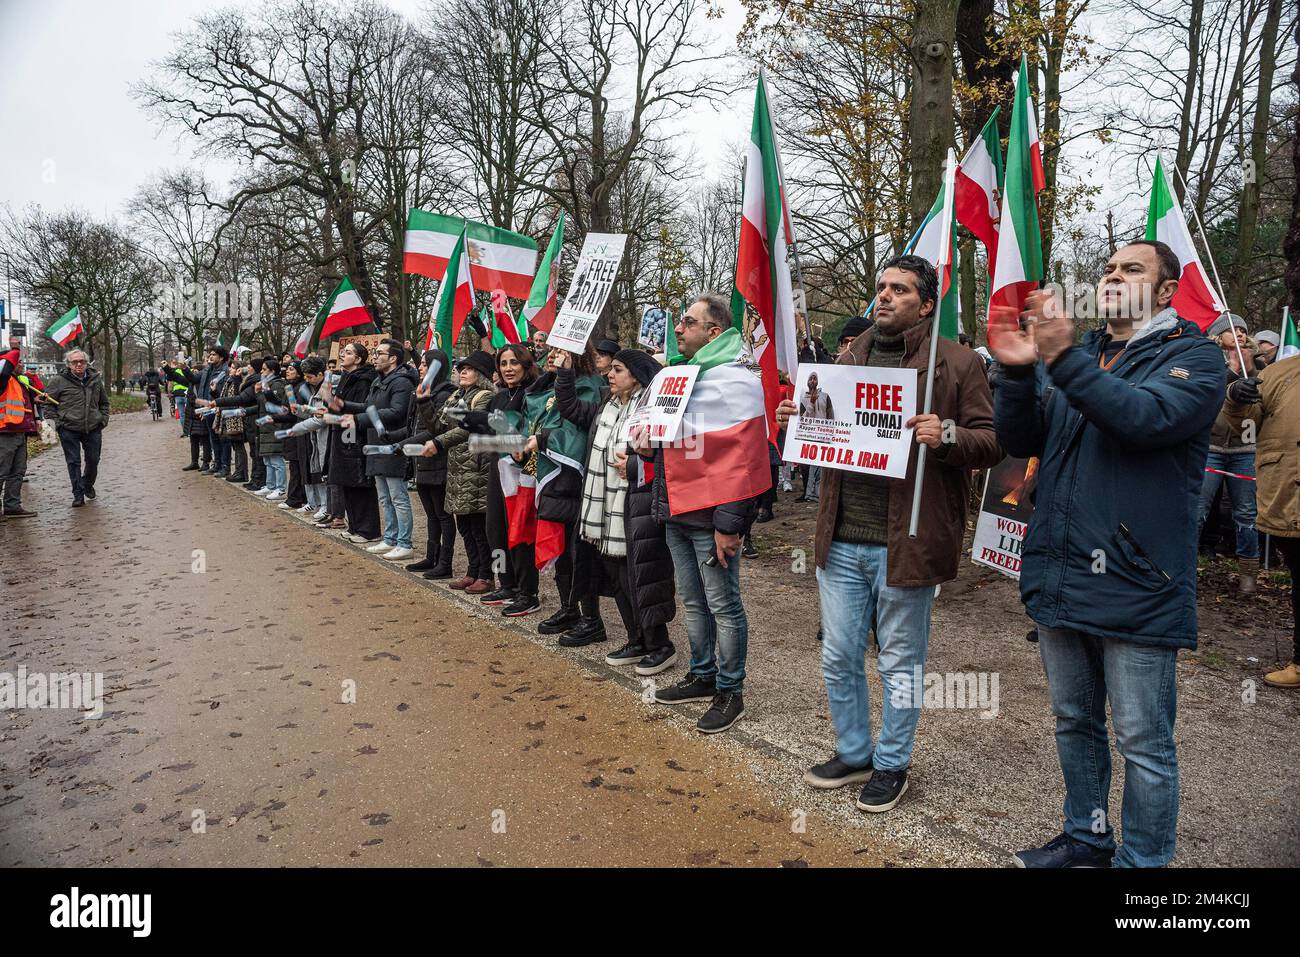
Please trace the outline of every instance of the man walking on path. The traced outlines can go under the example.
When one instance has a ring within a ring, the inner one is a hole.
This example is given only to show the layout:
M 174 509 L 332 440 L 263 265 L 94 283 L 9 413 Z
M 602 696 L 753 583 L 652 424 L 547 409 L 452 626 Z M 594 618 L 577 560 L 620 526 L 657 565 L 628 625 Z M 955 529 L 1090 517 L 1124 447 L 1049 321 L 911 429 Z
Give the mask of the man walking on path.
M 1196 648 L 1196 517 L 1211 428 L 1223 400 L 1226 372 L 1220 347 L 1170 307 L 1181 271 L 1178 257 L 1166 244 L 1143 240 L 1118 249 L 1106 265 L 1095 299 L 1107 326 L 1087 332 L 1076 346 L 1074 324 L 1048 292 L 1030 294 L 1023 331 L 1014 320 L 989 343 L 1002 368 L 994 389 L 996 434 L 1011 456 L 1040 458 L 1034 510 L 1024 542 L 1020 589 L 1028 614 L 1035 621 L 1056 724 L 1056 745 L 1065 783 L 1064 832 L 1043 847 L 1019 852 L 1014 859 L 1021 867 L 1164 867 L 1174 855 L 1179 799 L 1179 777 L 1173 731 L 1176 715 L 1175 666 L 1177 650 Z M 1125 774 L 1122 814 L 1123 844 L 1117 850 L 1109 810 L 1111 771 L 1106 709 L 1108 700 Z
M 27 465 L 27 442 L 30 435 L 39 434 L 39 424 L 36 418 L 33 386 L 37 389 L 43 387 L 39 379 L 32 380 L 34 373 L 26 373 L 22 367 L 18 348 L 0 354 L 0 412 L 0 500 L 5 518 L 29 517 L 36 514 L 34 510 L 27 510 L 22 507 L 21 492 Z
M 90 367 L 87 354 L 78 348 L 66 355 L 67 365 L 52 380 L 45 393 L 56 402 L 57 429 L 68 470 L 73 494 L 72 507 L 82 507 L 87 499 L 96 499 L 95 485 L 102 446 L 102 432 L 108 423 L 110 412 L 109 399 L 100 373 Z
M 919 679 L 925 668 L 935 586 L 957 577 L 973 470 L 994 466 L 1003 456 L 993 431 L 992 400 L 981 360 L 972 352 L 943 337 L 938 343 L 932 413 L 908 419 L 916 444 L 931 448 L 924 478 L 917 539 L 908 538 L 918 457 L 911 456 L 905 479 L 890 479 L 827 467 L 822 481 L 815 549 L 823 633 L 822 670 L 838 745 L 834 756 L 806 772 L 805 781 L 817 788 L 833 788 L 863 782 L 856 807 L 871 813 L 891 810 L 904 795 L 923 694 Z M 886 263 L 878 283 L 874 325 L 840 353 L 837 364 L 918 370 L 918 393 L 923 392 L 939 292 L 937 273 L 927 260 L 906 254 Z M 864 665 L 869 629 L 874 620 L 879 650 L 876 666 L 882 681 L 882 720 L 879 739 L 873 741 L 868 682 Z M 796 408 L 788 399 L 777 408 L 777 423 L 783 427 Z M 819 414 L 805 399 L 800 415 Z

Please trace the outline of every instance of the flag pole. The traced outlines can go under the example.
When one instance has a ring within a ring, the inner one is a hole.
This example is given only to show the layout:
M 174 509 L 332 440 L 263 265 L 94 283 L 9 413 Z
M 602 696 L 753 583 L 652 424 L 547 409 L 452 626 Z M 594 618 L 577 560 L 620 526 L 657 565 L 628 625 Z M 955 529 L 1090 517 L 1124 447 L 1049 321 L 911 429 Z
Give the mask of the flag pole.
M 941 306 L 945 291 L 943 287 L 943 271 L 945 266 L 951 274 L 952 260 L 952 227 L 956 163 L 955 151 L 949 148 L 944 181 L 944 202 L 941 214 L 943 220 L 940 242 L 939 284 L 938 297 L 935 302 L 931 321 L 930 342 L 925 393 L 922 415 L 931 414 L 940 325 Z M 911 539 L 917 538 L 918 532 L 922 492 L 928 446 L 922 442 L 919 447 L 915 477 L 913 500 L 908 534 Z
M 1220 303 L 1224 306 L 1222 314 L 1232 315 L 1226 303 L 1226 299 L 1208 238 L 1194 203 L 1190 205 L 1194 220 L 1200 233 L 1207 258 L 1210 262 Z M 1231 323 L 1228 331 L 1232 333 L 1233 342 L 1239 359 L 1242 378 L 1247 377 L 1246 364 L 1235 331 L 1235 327 Z M 1175 163 L 1173 168 L 1186 194 L 1189 185 Z M 1170 188 L 1171 196 L 1176 195 Z

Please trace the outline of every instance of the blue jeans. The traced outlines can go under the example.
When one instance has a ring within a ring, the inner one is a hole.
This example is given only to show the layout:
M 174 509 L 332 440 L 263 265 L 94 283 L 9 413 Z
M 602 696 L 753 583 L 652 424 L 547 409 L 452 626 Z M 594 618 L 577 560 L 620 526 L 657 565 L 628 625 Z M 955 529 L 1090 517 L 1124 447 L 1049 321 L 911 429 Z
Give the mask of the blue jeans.
M 821 467 L 809 465 L 805 487 L 805 496 L 810 499 L 815 501 L 819 499 L 822 471 Z
M 923 698 L 923 688 L 916 680 L 925 670 L 934 587 L 894 587 L 887 584 L 887 547 L 880 545 L 831 542 L 824 568 L 817 569 L 823 633 L 822 668 L 840 758 L 852 766 L 865 766 L 869 759 L 881 770 L 902 770 L 908 768 Z M 873 616 L 880 649 L 876 665 L 883 684 L 882 723 L 878 744 L 873 745 L 869 689 L 864 660 Z
M 385 476 L 375 476 L 375 484 L 379 503 L 383 517 L 383 542 L 391 546 L 408 549 L 412 547 L 412 533 L 413 521 L 411 504 L 405 478 Z
M 1056 718 L 1056 743 L 1066 789 L 1064 806 L 1065 832 L 1073 838 L 1106 850 L 1116 848 L 1109 810 L 1111 760 L 1106 721 L 1106 704 L 1109 699 L 1117 747 L 1126 764 L 1121 814 L 1123 841 L 1112 861 L 1114 867 L 1159 867 L 1167 865 L 1174 855 L 1179 798 L 1179 777 L 1173 731 L 1176 714 L 1175 662 L 1177 649 L 1087 635 L 1071 630 L 1038 626 L 1039 647 L 1049 686 L 1052 710 Z
M 1259 559 L 1259 541 L 1256 529 L 1256 482 L 1205 471 L 1201 488 L 1198 530 L 1203 527 L 1221 482 L 1226 482 L 1236 533 L 1236 552 L 1239 559 Z M 1205 467 L 1243 475 L 1255 476 L 1255 453 L 1224 453 L 1209 451 Z
M 718 691 L 743 692 L 748 633 L 748 624 L 740 593 L 740 554 L 728 559 L 728 568 L 710 567 L 703 564 L 715 551 L 714 530 L 684 527 L 669 521 L 665 527 L 667 543 L 674 565 L 676 587 L 682 604 L 691 652 L 690 675 L 715 681 Z
M 287 487 L 287 461 L 283 455 L 264 455 L 263 459 L 266 475 L 266 487 L 274 491 L 285 491 Z
M 188 435 L 189 429 L 189 425 L 187 415 L 187 393 L 174 393 L 177 410 L 180 421 L 182 425 L 182 434 Z

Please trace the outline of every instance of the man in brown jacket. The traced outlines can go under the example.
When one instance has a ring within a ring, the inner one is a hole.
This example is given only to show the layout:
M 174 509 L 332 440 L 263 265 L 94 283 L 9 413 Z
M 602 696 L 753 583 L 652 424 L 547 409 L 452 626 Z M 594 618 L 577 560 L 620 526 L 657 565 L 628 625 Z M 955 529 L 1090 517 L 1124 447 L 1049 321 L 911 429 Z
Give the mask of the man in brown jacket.
M 1253 432 L 1256 440 L 1256 529 L 1273 537 L 1283 552 L 1292 580 L 1292 606 L 1295 631 L 1292 661 L 1285 667 L 1266 675 L 1263 680 L 1271 686 L 1300 691 L 1300 589 L 1295 585 L 1300 578 L 1300 356 L 1291 356 L 1268 366 L 1256 377 L 1238 380 L 1230 385 L 1223 413 L 1236 429 Z
M 913 541 L 908 534 L 918 457 L 910 458 L 906 479 L 896 480 L 828 468 L 822 481 L 815 548 L 823 629 L 822 668 L 837 739 L 837 753 L 805 773 L 805 780 L 814 787 L 833 788 L 866 781 L 856 805 L 867 812 L 892 810 L 907 789 L 907 775 L 922 699 L 920 678 L 924 670 L 935 586 L 956 576 L 965 527 L 971 471 L 995 465 L 1003 456 L 993 430 L 991 393 L 979 356 L 955 342 L 939 339 L 932 412 L 907 420 L 917 444 L 928 445 L 918 536 Z M 934 310 L 938 307 L 938 280 L 934 268 L 921 257 L 906 255 L 887 261 L 878 284 L 873 327 L 856 339 L 836 363 L 918 370 L 918 394 L 924 394 Z M 886 690 L 879 741 L 873 742 L 864 654 L 873 617 L 879 646 L 877 669 Z M 795 409 L 792 401 L 778 406 L 777 421 L 783 426 Z

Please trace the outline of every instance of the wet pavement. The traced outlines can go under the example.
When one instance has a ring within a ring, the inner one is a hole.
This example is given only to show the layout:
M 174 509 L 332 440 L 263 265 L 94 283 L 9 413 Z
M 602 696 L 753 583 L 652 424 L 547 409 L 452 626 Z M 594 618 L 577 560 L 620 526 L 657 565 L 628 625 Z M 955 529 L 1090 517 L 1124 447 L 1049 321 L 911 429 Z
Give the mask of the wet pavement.
M 441 592 L 213 478 L 179 471 L 187 451 L 174 423 L 136 414 L 115 417 L 105 438 L 98 499 L 81 509 L 70 509 L 65 468 L 56 449 L 34 459 L 24 502 L 38 517 L 0 523 L 5 562 L 0 672 L 102 672 L 106 699 L 102 718 L 85 720 L 77 710 L 0 710 L 0 866 L 61 865 L 816 865 L 889 863 L 897 852 L 777 801 L 756 774 L 772 758 L 692 731 L 686 722 L 490 620 L 470 614 Z
M 553 586 L 542 580 L 543 613 L 513 621 L 374 557 L 216 478 L 179 472 L 189 453 L 174 424 L 136 414 L 112 419 L 98 501 L 73 511 L 58 449 L 37 457 L 24 495 L 39 517 L 0 523 L 0 548 L 25 557 L 2 568 L 7 617 L 0 639 L 0 671 L 103 671 L 107 701 L 104 719 L 87 721 L 67 711 L 0 711 L 0 866 L 64 863 L 390 865 L 1006 865 L 1011 851 L 1043 843 L 1059 832 L 1062 794 L 1045 679 L 1012 581 L 966 562 L 936 601 L 926 673 L 999 677 L 995 709 L 925 706 L 905 800 L 888 815 L 864 815 L 854 807 L 855 788 L 820 793 L 802 784 L 801 770 L 833 753 L 834 742 L 819 665 L 817 594 L 811 559 L 812 506 L 782 494 L 777 521 L 755 527 L 761 557 L 742 562 L 742 580 L 751 626 L 744 720 L 728 733 L 704 738 L 692 729 L 702 704 L 670 709 L 643 703 L 644 680 L 602 662 L 612 643 L 565 651 L 534 632 L 537 620 L 554 609 Z M 1200 649 L 1179 655 L 1177 744 L 1182 786 L 1176 865 L 1300 865 L 1299 694 L 1270 689 L 1256 679 L 1286 653 L 1290 624 L 1286 582 L 1265 576 L 1255 599 L 1239 597 L 1222 562 L 1201 574 Z M 686 642 L 680 615 L 670 629 L 681 659 L 659 682 L 685 674 Z M 1124 764 L 1116 753 L 1110 812 L 1118 818 Z M 880 681 L 868 656 L 873 716 L 880 721 Z

